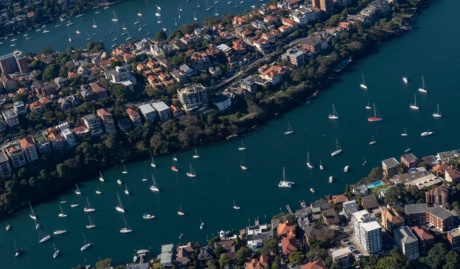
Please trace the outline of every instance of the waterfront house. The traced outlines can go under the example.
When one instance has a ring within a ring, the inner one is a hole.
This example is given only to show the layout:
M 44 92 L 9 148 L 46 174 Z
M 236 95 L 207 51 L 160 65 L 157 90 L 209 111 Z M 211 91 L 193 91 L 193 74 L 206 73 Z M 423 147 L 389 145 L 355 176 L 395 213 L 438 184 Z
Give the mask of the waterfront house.
M 285 222 L 279 224 L 277 228 L 277 233 L 280 238 L 286 237 L 287 238 L 296 238 L 295 231 L 296 226 L 288 221 L 287 219 Z
M 410 260 L 415 260 L 419 258 L 419 245 L 417 237 L 412 233 L 409 227 L 405 226 L 400 226 L 402 227 L 396 228 L 394 234 L 394 238 L 396 243 L 399 247 L 404 255 Z
M 423 225 L 426 223 L 426 214 L 428 210 L 427 205 L 426 203 L 422 203 L 420 204 L 409 204 L 405 205 L 405 211 L 406 217 L 405 221 L 408 226 Z
M 135 110 L 129 107 L 126 109 L 126 113 L 127 113 L 129 118 L 135 127 L 141 126 L 142 124 L 141 119 L 139 113 Z
M 381 215 L 381 226 L 391 234 L 393 234 L 395 229 L 404 225 L 404 219 L 393 209 L 388 209 L 384 208 Z
M 105 131 L 108 133 L 115 131 L 115 126 L 112 114 L 107 111 L 106 109 L 102 108 L 97 110 L 97 114 L 100 118 L 104 127 Z
M 418 163 L 418 159 L 417 158 L 414 154 L 410 153 L 409 153 L 401 156 L 400 159 L 401 163 L 407 168 L 414 168 L 416 167 Z
M 287 255 L 288 255 L 293 252 L 298 250 L 298 247 L 296 238 L 286 238 L 286 237 L 281 239 L 281 244 L 282 254 Z
M 328 208 L 330 209 L 323 210 L 322 213 L 323 223 L 327 225 L 336 225 L 336 226 L 340 225 L 340 220 L 334 208 Z
M 343 207 L 342 211 L 345 216 L 349 219 L 351 218 L 352 214 L 359 211 L 358 205 L 357 204 L 355 200 L 351 200 L 353 201 L 344 202 L 342 206 Z
M 201 263 L 205 262 L 214 258 L 214 254 L 212 249 L 210 247 L 206 246 L 201 248 L 197 258 Z
M 293 65 L 297 67 L 303 66 L 305 63 L 305 54 L 301 51 L 298 50 L 294 48 L 291 48 L 290 50 L 289 48 L 285 54 L 281 55 L 281 59 L 289 62 Z
M 445 207 L 446 203 L 450 202 L 450 198 L 453 192 L 450 186 L 442 185 L 442 186 L 432 189 L 426 192 L 425 193 L 425 201 L 428 203 L 436 205 L 441 205 Z
M 187 268 L 189 264 L 192 261 L 193 257 L 191 257 L 195 254 L 194 245 L 191 241 L 185 245 L 177 247 L 176 252 L 177 253 L 175 261 L 177 264 L 179 268 Z
M 452 250 L 456 250 L 460 249 L 460 228 L 458 227 L 456 228 L 451 230 L 447 232 L 447 239 Z
M 367 195 L 369 196 L 364 196 L 362 199 L 362 204 L 361 204 L 363 208 L 364 208 L 370 212 L 373 210 L 378 208 L 379 206 L 379 204 L 376 198 L 372 195 Z
M 390 158 L 382 161 L 382 165 L 383 173 L 384 177 L 389 178 L 396 174 L 400 164 L 395 158 Z
M 346 194 L 339 194 L 341 195 L 336 195 L 332 196 L 331 200 L 334 205 L 342 205 L 344 203 L 349 201 L 349 200 Z
M 427 213 L 426 214 L 426 221 L 431 225 L 432 225 L 439 230 L 443 232 L 445 232 L 453 228 L 454 222 L 454 214 L 450 211 L 446 209 L 439 206 L 435 206 L 435 207 L 429 209 Z
M 389 180 L 392 184 L 405 184 L 412 181 L 420 178 L 425 176 L 427 172 L 423 171 L 418 171 L 414 173 L 397 174 L 391 177 Z
M 368 195 L 368 189 L 365 185 L 362 185 L 358 186 L 353 186 L 352 191 L 353 194 L 366 195 Z
M 342 267 L 340 268 L 345 268 L 351 265 L 353 261 L 352 255 L 352 251 L 347 247 L 343 247 L 345 248 L 342 248 L 334 250 L 330 253 L 332 257 L 333 262 L 336 263 Z
M 324 265 L 324 263 L 320 260 L 315 260 L 317 261 L 308 262 L 308 263 L 301 266 L 301 269 L 328 269 L 328 267 Z
M 429 174 L 419 178 L 405 183 L 406 186 L 410 185 L 418 187 L 420 189 L 427 188 L 435 185 L 440 184 L 443 182 L 440 178 L 432 174 Z
M 24 138 L 19 140 L 19 143 L 25 155 L 28 162 L 31 162 L 36 160 L 39 158 L 38 154 L 37 149 L 33 140 L 32 137 L 28 136 Z
M 435 243 L 435 238 L 428 229 L 421 227 L 417 226 L 413 226 L 415 227 L 412 227 L 412 231 L 417 238 L 419 243 L 419 251 L 420 253 L 425 254 L 432 248 Z
M 172 262 L 174 258 L 174 245 L 172 244 L 166 244 L 168 245 L 163 245 L 161 246 L 160 263 L 161 267 L 170 267 L 172 266 Z
M 445 171 L 445 173 L 444 177 L 447 182 L 450 182 L 455 184 L 460 183 L 460 169 L 447 167 Z
M 90 131 L 90 135 L 93 136 L 97 136 L 102 134 L 103 132 L 103 131 L 100 120 L 93 114 L 89 114 L 82 117 L 83 122 L 85 125 Z
M 3 148 L 5 149 L 6 147 L 6 152 L 9 157 L 15 168 L 22 166 L 26 164 L 26 159 L 20 145 L 15 141 L 12 141 L 14 142 L 8 144 Z
M 445 171 L 449 166 L 448 164 L 444 163 L 438 163 L 432 167 L 432 173 L 439 177 L 444 177 Z
M 273 85 L 275 85 L 281 82 L 282 80 L 283 75 L 287 72 L 283 67 L 275 65 L 269 67 L 262 72 L 261 71 L 260 77 L 265 80 L 270 82 Z

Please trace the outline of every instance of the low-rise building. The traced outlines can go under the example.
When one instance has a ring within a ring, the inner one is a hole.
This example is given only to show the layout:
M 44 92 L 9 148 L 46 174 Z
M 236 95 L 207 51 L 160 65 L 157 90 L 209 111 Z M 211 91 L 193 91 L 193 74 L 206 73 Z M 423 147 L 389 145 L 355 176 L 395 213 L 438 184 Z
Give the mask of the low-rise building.
M 423 176 L 404 183 L 406 186 L 409 185 L 415 186 L 419 189 L 421 189 L 433 186 L 434 185 L 441 184 L 442 182 L 441 178 L 438 177 L 432 174 L 428 174 Z
M 424 225 L 426 222 L 426 214 L 428 210 L 427 205 L 426 203 L 422 203 L 420 204 L 411 204 L 405 205 L 406 223 L 409 226 Z
M 155 122 L 156 118 L 156 115 L 155 110 L 151 105 L 147 103 L 148 104 L 144 104 L 138 107 L 146 122 Z
M 10 174 L 12 173 L 12 169 L 9 161 L 8 158 L 3 150 L 1 150 L 0 153 L 0 174 L 7 175 L 5 174 Z
M 134 125 L 135 127 L 142 126 L 141 118 L 138 112 L 135 110 L 129 107 L 126 110 L 127 113 L 129 118 Z
M 406 226 L 403 226 L 396 229 L 395 228 L 394 237 L 395 241 L 401 250 L 404 255 L 410 260 L 415 260 L 419 258 L 419 249 L 418 240 L 416 236 L 411 232 L 410 228 Z
M 161 101 L 156 101 L 158 102 L 153 102 L 152 101 L 151 106 L 155 109 L 157 117 L 163 122 L 169 120 L 171 117 L 171 110 L 165 103 Z
M 376 198 L 372 195 L 367 195 L 369 196 L 364 196 L 362 199 L 362 205 L 366 210 L 371 211 L 378 208 L 379 206 L 379 204 Z
M 20 145 L 16 142 L 12 142 L 14 143 L 11 143 L 6 146 L 6 150 L 7 154 L 11 160 L 15 168 L 22 166 L 26 164 L 26 159 Z
M 281 54 L 281 59 L 289 62 L 293 65 L 297 67 L 303 66 L 305 63 L 305 56 L 303 52 L 298 50 L 294 48 L 290 48 L 292 49 L 288 49 L 287 52 L 282 55 Z
M 163 245 L 161 246 L 160 263 L 161 267 L 170 267 L 172 266 L 172 262 L 174 258 L 174 245 L 172 244 L 166 244 L 168 245 Z
M 13 109 L 18 116 L 23 116 L 27 114 L 27 110 L 25 106 L 23 101 L 17 101 L 13 103 Z
M 342 248 L 332 251 L 331 254 L 333 261 L 341 266 L 341 268 L 345 268 L 351 265 L 352 265 L 353 260 L 352 258 L 352 254 L 351 250 L 347 247 L 343 248 Z
M 407 168 L 412 168 L 417 167 L 418 161 L 417 157 L 413 154 L 412 153 L 408 153 L 401 156 L 400 160 L 403 165 Z
M 115 131 L 115 125 L 112 114 L 107 111 L 106 109 L 102 108 L 97 110 L 97 114 L 98 116 L 101 120 L 105 130 L 108 133 Z
M 211 96 L 210 101 L 219 111 L 222 111 L 230 107 L 232 103 L 231 98 L 222 94 L 218 94 L 220 95 L 215 95 Z
M 391 234 L 393 234 L 395 229 L 404 225 L 404 219 L 393 209 L 388 209 L 384 208 L 381 215 L 382 227 L 386 230 Z
M 443 185 L 442 186 L 432 189 L 426 192 L 425 193 L 425 201 L 430 204 L 446 206 L 446 203 L 450 202 L 450 198 L 452 193 L 450 186 Z
M 93 114 L 89 114 L 84 116 L 83 115 L 82 119 L 86 127 L 90 130 L 90 134 L 93 136 L 97 136 L 102 134 L 103 132 L 103 131 L 100 120 Z
M 455 169 L 448 167 L 447 167 L 445 171 L 445 176 L 444 174 L 445 179 L 447 182 L 451 182 L 455 184 L 460 183 L 460 169 L 455 168 Z
M 9 127 L 12 127 L 17 125 L 20 123 L 19 120 L 18 116 L 13 109 L 6 109 L 8 110 L 3 110 L 2 115 L 6 123 Z
M 28 162 L 31 162 L 36 160 L 39 158 L 38 154 L 37 149 L 33 140 L 32 137 L 28 136 L 24 138 L 19 140 L 19 143 L 25 155 Z
M 417 237 L 419 244 L 419 252 L 423 254 L 425 254 L 432 248 L 435 243 L 435 238 L 428 229 L 422 227 L 416 226 L 412 227 L 413 234 Z
M 342 212 L 343 212 L 345 216 L 349 219 L 351 219 L 353 213 L 358 212 L 359 210 L 358 206 L 355 200 L 351 200 L 353 201 L 344 202 L 342 206 L 343 206 Z
M 439 206 L 435 206 L 437 207 L 430 208 L 426 214 L 426 220 L 429 224 L 434 226 L 439 230 L 443 232 L 445 232 L 453 228 L 454 220 L 454 214 L 448 210 L 443 208 Z
M 301 266 L 301 269 L 328 269 L 328 267 L 324 265 L 324 264 L 321 260 L 317 260 L 315 261 L 309 262 Z
M 460 228 L 456 228 L 447 232 L 447 238 L 451 247 L 453 250 L 457 250 L 460 249 Z
M 200 84 L 193 84 L 177 90 L 179 99 L 182 104 L 184 111 L 190 111 L 195 110 L 201 108 L 206 108 L 208 105 L 208 98 L 207 89 Z
M 391 177 L 396 174 L 400 164 L 395 158 L 390 158 L 382 161 L 382 165 L 383 173 L 384 177 L 388 177 L 387 178 Z

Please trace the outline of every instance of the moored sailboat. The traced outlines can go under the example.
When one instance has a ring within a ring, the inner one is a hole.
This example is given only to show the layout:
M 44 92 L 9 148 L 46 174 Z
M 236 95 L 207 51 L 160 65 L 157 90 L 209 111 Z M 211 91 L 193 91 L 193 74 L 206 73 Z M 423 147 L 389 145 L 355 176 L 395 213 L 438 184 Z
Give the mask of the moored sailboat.
M 31 219 L 36 220 L 37 218 L 37 217 L 32 207 L 30 201 L 29 204 L 31 212 L 30 215 L 29 215 Z
M 121 213 L 125 213 L 125 210 L 121 201 L 119 194 L 117 192 L 118 201 L 118 205 L 115 207 L 116 211 L 120 212 Z
M 422 74 L 422 86 L 419 88 L 418 89 L 419 92 L 423 93 L 427 93 L 426 85 L 425 84 L 424 77 Z
M 68 216 L 64 213 L 64 212 L 61 205 L 59 203 L 60 213 L 59 212 L 58 217 L 63 218 Z
M 182 207 L 180 203 L 180 208 L 178 212 L 177 213 L 178 215 L 183 216 L 185 215 L 184 210 L 183 212 Z
M 336 105 L 332 104 L 332 114 L 329 114 L 328 118 L 331 119 L 335 119 L 333 120 L 338 119 L 339 119 L 339 117 L 335 108 L 335 106 Z
M 100 172 L 99 181 L 104 182 L 105 180 L 103 176 L 101 171 L 98 172 Z
M 78 186 L 78 184 L 76 184 L 76 187 L 75 194 L 80 195 L 81 195 L 81 192 Z
M 191 162 L 190 164 L 190 170 L 187 174 L 186 172 L 186 175 L 191 178 L 196 178 L 196 174 L 193 168 Z
M 125 182 L 125 188 L 124 193 L 127 195 L 131 194 L 130 193 L 127 187 L 127 185 Z
M 85 226 L 87 229 L 91 229 L 96 227 L 95 223 L 93 221 L 88 214 L 88 218 L 89 224 Z
M 410 104 L 410 109 L 415 110 L 419 110 L 419 106 L 418 108 L 416 101 L 416 96 L 414 93 L 414 103 L 412 104 Z
M 306 164 L 308 168 L 313 169 L 314 167 L 314 166 L 310 161 L 309 155 L 309 151 L 307 151 L 307 160 Z
M 82 233 L 84 243 L 82 247 L 81 246 L 80 250 L 83 251 L 89 248 L 92 244 L 92 243 L 87 241 L 84 235 L 84 233 Z
M 195 149 L 195 154 L 193 156 L 194 159 L 200 158 L 200 155 L 199 157 L 196 147 Z
M 290 188 L 296 183 L 292 181 L 287 181 L 285 175 L 285 167 L 283 167 L 282 180 L 278 183 L 278 187 L 283 188 Z
M 294 132 L 292 126 L 291 127 L 290 123 L 288 123 L 288 128 L 284 133 L 285 135 L 289 135 L 293 133 Z
M 93 212 L 96 210 L 90 206 L 89 199 L 87 198 L 86 197 L 87 205 L 88 206 L 84 207 L 84 212 L 88 213 L 89 212 Z
M 39 243 L 43 243 L 49 240 L 52 237 L 49 235 L 44 235 L 42 231 L 40 229 L 39 234 Z
M 151 157 L 151 161 L 150 165 L 151 167 L 156 168 L 157 166 L 154 160 L 153 155 Z
M 366 84 L 365 83 L 364 75 L 362 72 L 362 84 L 361 82 L 360 86 L 362 89 L 367 90 L 368 88 Z
M 376 143 L 376 142 L 373 135 L 372 134 L 372 138 L 370 142 L 369 141 L 369 145 L 372 145 Z
M 404 128 L 404 133 L 401 133 L 401 136 L 406 137 L 404 136 L 408 136 L 408 134 L 405 126 Z
M 58 250 L 53 242 L 54 253 L 53 251 L 53 258 L 56 258 L 59 254 L 59 248 Z
M 336 139 L 336 150 L 331 153 L 331 156 L 335 156 L 341 153 L 342 151 L 342 149 L 338 141 L 338 139 Z
M 233 208 L 236 210 L 240 210 L 240 207 L 236 205 L 235 201 L 233 199 Z
M 382 119 L 378 113 L 377 109 L 376 108 L 375 103 L 373 103 L 373 105 L 374 115 L 369 117 L 368 116 L 368 121 L 371 122 L 377 122 L 382 120 Z
M 241 141 L 241 145 L 238 149 L 239 151 L 243 151 L 246 150 L 246 147 L 242 139 Z
M 441 118 L 442 116 L 440 110 L 439 104 L 437 104 L 437 111 L 431 115 L 435 118 Z
M 130 233 L 132 232 L 132 228 L 129 225 L 124 216 L 122 216 L 122 217 L 124 221 L 124 226 L 121 230 L 120 228 L 120 233 Z
M 158 192 L 160 191 L 154 178 L 153 173 L 152 176 L 152 185 L 150 186 L 150 190 L 154 192 Z

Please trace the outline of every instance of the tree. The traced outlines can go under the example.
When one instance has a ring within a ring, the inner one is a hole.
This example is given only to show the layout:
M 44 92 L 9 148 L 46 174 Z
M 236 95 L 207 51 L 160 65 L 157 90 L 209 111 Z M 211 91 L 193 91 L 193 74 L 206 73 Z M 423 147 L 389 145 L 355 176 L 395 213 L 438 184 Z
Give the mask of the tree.
M 103 269 L 110 268 L 111 266 L 111 259 L 109 258 L 107 258 L 103 260 L 99 260 L 96 264 L 96 269 Z
M 45 69 L 42 76 L 42 79 L 46 81 L 50 81 L 59 76 L 60 67 L 58 65 L 54 64 L 49 64 Z
M 460 257 L 458 253 L 454 251 L 449 251 L 446 256 L 446 264 L 441 268 L 446 269 L 455 269 L 460 268 Z
M 294 251 L 289 254 L 289 260 L 291 264 L 300 264 L 304 258 L 304 254 L 298 251 Z
M 396 186 L 389 188 L 385 194 L 384 201 L 386 204 L 390 204 L 398 202 L 401 198 L 402 194 L 403 194 L 400 187 Z
M 155 36 L 154 40 L 157 41 L 162 41 L 167 39 L 167 36 L 165 32 L 161 30 L 162 31 L 158 31 Z
M 407 269 L 411 268 L 409 259 L 404 255 L 397 249 L 393 249 L 391 252 L 389 257 L 380 258 L 378 261 L 376 268 L 377 269 L 397 268 L 400 269 Z
M 242 246 L 236 253 L 236 261 L 238 265 L 243 265 L 244 261 L 249 258 L 250 258 L 251 254 L 252 254 L 252 250 L 249 248 L 245 246 Z
M 271 269 L 280 269 L 280 257 L 277 255 L 274 260 L 272 264 L 271 265 Z
M 420 258 L 420 262 L 421 262 L 432 268 L 440 268 L 445 264 L 446 260 L 446 256 L 447 252 L 446 247 L 443 243 L 439 243 L 435 245 L 428 251 L 428 255 L 424 257 Z

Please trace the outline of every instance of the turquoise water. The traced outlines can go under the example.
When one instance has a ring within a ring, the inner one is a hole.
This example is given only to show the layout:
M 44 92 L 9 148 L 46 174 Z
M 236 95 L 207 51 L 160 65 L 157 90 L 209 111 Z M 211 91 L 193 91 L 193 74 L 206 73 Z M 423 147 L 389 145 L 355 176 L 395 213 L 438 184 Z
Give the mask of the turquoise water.
M 95 264 L 99 258 L 111 257 L 117 263 L 130 262 L 134 249 L 150 248 L 155 255 L 159 253 L 162 244 L 190 241 L 204 241 L 222 230 L 239 229 L 259 218 L 261 222 L 280 212 L 288 204 L 295 210 L 303 199 L 307 202 L 332 194 L 343 192 L 346 184 L 351 184 L 368 175 L 372 167 L 381 166 L 381 160 L 402 155 L 408 146 L 418 158 L 438 152 L 459 148 L 458 125 L 460 118 L 457 105 L 460 93 L 457 89 L 460 84 L 460 52 L 457 47 L 460 40 L 460 28 L 456 27 L 457 16 L 455 11 L 460 9 L 460 1 L 438 1 L 418 15 L 413 29 L 402 37 L 381 46 L 378 51 L 366 58 L 347 67 L 328 89 L 324 90 L 309 104 L 295 109 L 269 122 L 261 128 L 242 138 L 248 150 L 239 152 L 240 140 L 217 143 L 198 148 L 199 159 L 193 159 L 194 150 L 177 153 L 179 173 L 171 172 L 172 156 L 157 157 L 158 168 L 150 168 L 150 160 L 127 164 L 128 174 L 122 175 L 122 165 L 104 171 L 105 183 L 99 182 L 95 176 L 80 183 L 82 196 L 75 195 L 72 189 L 62 195 L 67 202 L 63 207 L 69 218 L 59 218 L 59 197 L 50 197 L 50 200 L 34 207 L 39 222 L 46 233 L 52 233 L 61 222 L 68 230 L 67 234 L 53 237 L 49 242 L 38 244 L 38 235 L 27 209 L 7 221 L 13 226 L 10 232 L 0 231 L 0 248 L 1 268 L 66 268 L 78 264 Z M 123 217 L 113 209 L 117 204 L 118 192 L 126 209 L 125 218 L 134 231 L 130 234 L 120 234 L 119 230 L 123 227 Z M 371 123 L 366 120 L 371 113 L 363 107 L 374 101 L 384 121 Z M 87 198 L 96 210 L 90 216 L 98 227 L 87 231 L 88 219 L 82 208 Z M 279 189 L 277 185 L 282 175 L 283 166 L 286 170 L 286 179 L 297 183 L 293 189 Z M 162 192 L 153 194 L 149 189 L 152 181 L 142 182 L 143 177 L 151 178 L 153 174 Z M 83 243 L 82 232 L 94 245 L 85 252 L 79 251 Z M 13 238 L 25 252 L 20 258 L 14 258 Z M 116 182 L 118 178 L 126 182 L 131 193 L 128 197 Z M 333 103 L 341 119 L 330 121 L 327 116 L 331 111 Z M 428 94 L 416 93 L 424 74 Z M 413 100 L 415 93 L 421 110 L 412 112 L 408 106 Z M 331 157 L 337 138 L 344 152 L 337 156 Z M 190 179 L 185 175 L 191 162 L 197 175 L 197 179 Z M 440 120 L 431 116 L 439 102 L 443 116 Z M 52 258 L 52 242 L 62 251 L 58 259 Z M 363 71 L 369 90 L 364 91 L 359 88 Z M 313 170 L 306 167 L 307 150 L 310 155 L 310 161 L 316 166 Z M 142 215 L 147 212 L 157 216 L 154 220 L 143 220 Z M 295 133 L 288 136 L 284 135 L 289 121 Z M 429 129 L 435 133 L 431 137 L 421 137 L 420 133 Z M 406 87 L 402 82 L 401 76 L 407 76 L 411 82 Z M 241 171 L 240 166 L 242 160 L 249 170 Z M 177 215 L 180 204 L 186 216 Z M 406 126 L 409 137 L 400 137 Z M 200 220 L 205 221 L 205 229 L 199 230 Z M 233 209 L 233 201 L 242 208 L 238 211 Z M 345 165 L 351 166 L 347 174 L 342 171 Z M 334 184 L 328 184 L 328 178 L 334 176 Z M 318 168 L 320 160 L 325 169 L 321 172 Z M 71 203 L 79 203 L 81 207 L 71 208 Z M 369 146 L 372 135 L 377 143 Z M 128 13 L 137 13 L 137 8 L 133 7 Z M 95 195 L 98 184 L 102 194 Z M 179 234 L 184 234 L 184 239 L 178 240 Z M 368 162 L 363 167 L 363 158 Z M 315 194 L 309 191 L 313 186 Z
M 369 189 L 375 188 L 383 185 L 383 181 L 379 180 L 381 181 L 377 181 L 367 185 L 366 187 Z

